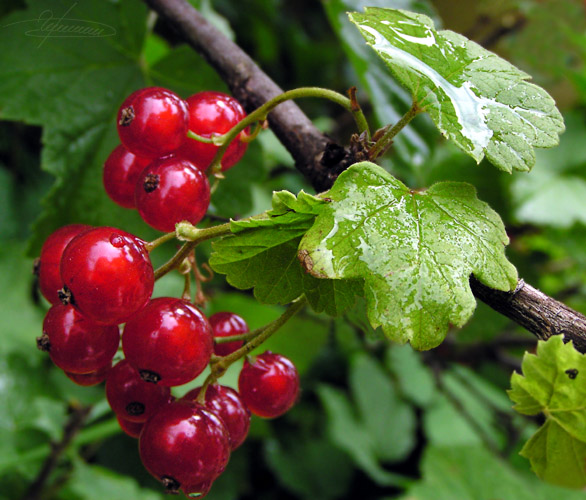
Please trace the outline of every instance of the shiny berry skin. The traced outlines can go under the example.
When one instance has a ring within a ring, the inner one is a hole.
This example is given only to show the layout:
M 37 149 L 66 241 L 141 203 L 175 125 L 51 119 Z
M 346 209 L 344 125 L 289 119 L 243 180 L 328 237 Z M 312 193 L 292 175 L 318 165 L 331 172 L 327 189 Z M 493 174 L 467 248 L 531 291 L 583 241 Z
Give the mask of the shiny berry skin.
M 44 242 L 36 269 L 39 279 L 39 286 L 42 294 L 52 305 L 61 304 L 59 297 L 58 292 L 63 286 L 60 274 L 60 264 L 62 255 L 65 248 L 72 239 L 82 232 L 92 228 L 91 226 L 79 224 L 73 224 L 62 227 L 51 234 Z
M 47 312 L 43 324 L 43 336 L 38 339 L 38 345 L 40 349 L 49 352 L 50 357 L 57 366 L 67 372 L 81 374 L 96 372 L 110 365 L 119 345 L 120 339 L 119 329 L 116 325 L 108 326 L 98 324 L 86 318 L 70 305 L 55 305 Z
M 139 371 L 144 380 L 167 386 L 175 386 L 184 384 L 192 380 L 203 371 L 209 362 L 213 349 L 213 343 L 210 323 L 201 311 L 188 302 L 180 299 L 164 297 L 152 300 L 149 305 L 135 315 L 126 323 L 122 337 L 123 351 L 128 362 Z
M 210 201 L 210 189 L 209 182 L 205 174 L 189 161 L 176 157 L 169 157 L 153 161 L 142 171 L 135 186 L 135 204 L 141 216 L 146 223 L 159 231 L 168 232 L 174 231 L 176 223 L 186 220 L 195 225 L 203 218 L 207 211 Z
M 111 227 L 98 227 L 85 232 L 74 238 L 64 250 L 60 268 L 62 281 L 67 289 L 62 301 L 68 301 L 88 318 L 104 324 L 118 324 L 124 322 L 147 304 L 152 294 L 154 283 L 154 271 L 143 241 L 127 232 Z
M 111 367 L 111 363 L 103 368 L 97 371 L 84 374 L 77 374 L 68 372 L 64 372 L 67 377 L 76 384 L 85 387 L 94 386 L 104 382 L 106 378 Z
M 107 159 L 104 165 L 103 174 L 103 182 L 105 190 L 108 195 L 114 202 L 123 207 L 128 208 L 135 208 L 135 201 L 134 197 L 135 187 L 140 174 L 151 161 L 151 159 L 139 157 L 129 151 L 122 145 L 118 145 L 112 152 Z
M 187 100 L 189 111 L 189 130 L 203 137 L 211 137 L 215 134 L 221 135 L 227 132 L 247 116 L 237 100 L 226 94 L 214 91 L 204 91 L 191 96 Z M 214 145 L 201 142 L 188 138 L 183 146 L 178 152 L 181 156 L 189 159 L 201 168 L 207 169 L 211 163 L 219 147 Z M 239 161 L 245 153 L 248 144 L 240 140 L 242 133 L 229 145 L 221 161 L 222 171 L 229 169 Z
M 214 338 L 221 337 L 225 337 L 249 333 L 249 327 L 243 318 L 231 312 L 217 312 L 208 318 L 212 327 Z M 224 343 L 215 343 L 214 348 L 214 353 L 219 356 L 225 356 L 237 350 L 243 345 L 244 341 L 236 341 Z
M 220 417 L 226 427 L 230 439 L 231 449 L 233 451 L 243 443 L 248 433 L 250 425 L 250 412 L 237 392 L 229 387 L 215 384 L 207 387 L 204 406 Z M 182 399 L 187 400 L 196 401 L 202 387 L 198 387 L 188 392 Z
M 156 158 L 166 155 L 179 148 L 185 141 L 188 128 L 188 111 L 186 102 L 170 90 L 158 87 L 149 87 L 136 91 L 126 98 L 119 109 L 117 117 L 117 127 L 119 136 L 122 143 L 128 150 L 137 155 L 148 158 Z
M 293 363 L 287 358 L 281 355 L 268 351 L 255 357 L 254 361 L 250 363 L 246 360 L 240 373 L 238 382 L 239 392 L 244 402 L 252 413 L 260 417 L 269 418 L 277 417 L 285 413 L 295 404 L 299 391 L 299 378 L 297 370 Z
M 145 422 L 135 422 L 129 421 L 123 418 L 118 414 L 116 415 L 117 420 L 121 429 L 129 436 L 136 439 L 139 438 L 141 432 Z
M 144 422 L 162 406 L 170 402 L 171 398 L 170 388 L 161 385 L 145 382 L 140 375 L 126 360 L 122 360 L 111 369 L 106 380 L 106 396 L 112 410 L 120 417 L 130 422 Z
M 224 470 L 229 459 L 230 449 L 229 439 L 225 426 L 218 416 L 206 408 L 196 403 L 180 400 L 163 407 L 145 423 L 139 439 L 139 453 L 144 466 L 155 477 L 165 483 L 169 492 L 176 491 L 183 486 L 191 487 L 212 481 Z

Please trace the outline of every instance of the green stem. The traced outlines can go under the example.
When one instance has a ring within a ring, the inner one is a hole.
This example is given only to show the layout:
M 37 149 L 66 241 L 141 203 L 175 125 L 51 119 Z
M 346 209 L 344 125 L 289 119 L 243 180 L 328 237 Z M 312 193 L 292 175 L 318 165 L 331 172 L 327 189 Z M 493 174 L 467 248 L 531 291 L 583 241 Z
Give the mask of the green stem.
M 146 243 L 145 246 L 146 249 L 149 253 L 156 248 L 162 244 L 175 238 L 176 237 L 176 233 L 174 232 L 170 232 L 156 239 L 151 242 Z
M 369 155 L 371 159 L 377 158 L 390 144 L 395 136 L 420 112 L 420 110 L 415 102 L 414 102 L 411 107 L 395 125 L 391 128 L 380 138 L 376 142 L 369 151 Z
M 229 366 L 246 355 L 266 341 L 269 337 L 277 331 L 290 319 L 306 305 L 307 301 L 306 297 L 302 295 L 290 304 L 283 314 L 267 325 L 245 335 L 246 343 L 240 348 L 227 356 L 221 357 L 211 365 L 211 372 L 203 383 L 198 399 L 200 403 L 205 402 L 205 393 L 208 386 L 212 384 L 225 373 Z M 238 336 L 227 337 L 233 339 Z
M 240 132 L 250 125 L 256 122 L 265 120 L 269 112 L 273 110 L 276 106 L 288 100 L 307 97 L 315 97 L 328 99 L 338 104 L 343 107 L 352 114 L 360 133 L 365 132 L 370 137 L 369 127 L 365 117 L 361 109 L 348 98 L 334 91 L 317 87 L 304 87 L 285 92 L 268 101 L 250 114 L 241 121 L 228 132 L 222 136 L 213 137 L 217 143 L 222 143 L 215 156 L 211 164 L 209 171 L 213 174 L 221 172 L 221 159 L 232 140 L 236 138 Z
M 176 232 L 170 234 L 174 234 L 177 238 L 186 242 L 169 261 L 155 271 L 155 281 L 172 270 L 180 266 L 183 261 L 196 246 L 204 241 L 229 234 L 231 233 L 229 222 L 224 224 L 214 226 L 207 228 L 199 229 L 187 222 L 181 222 L 176 225 Z

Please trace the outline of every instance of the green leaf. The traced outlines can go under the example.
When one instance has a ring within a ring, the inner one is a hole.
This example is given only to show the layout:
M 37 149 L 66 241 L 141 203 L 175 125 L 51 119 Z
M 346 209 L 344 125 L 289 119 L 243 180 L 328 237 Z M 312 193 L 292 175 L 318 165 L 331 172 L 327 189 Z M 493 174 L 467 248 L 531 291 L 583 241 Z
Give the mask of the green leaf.
M 559 149 L 538 151 L 536 164 L 531 176 L 517 176 L 512 180 L 511 191 L 515 217 L 519 222 L 563 228 L 568 228 L 577 223 L 586 224 L 586 210 L 584 210 L 584 199 L 586 199 L 586 176 L 583 169 L 586 164 L 586 151 L 583 143 L 586 130 L 581 113 L 574 113 L 566 116 L 567 131 L 561 138 Z
M 299 252 L 306 268 L 314 276 L 333 279 L 364 279 L 369 319 L 373 327 L 381 325 L 388 338 L 401 343 L 410 342 L 415 349 L 430 349 L 441 343 L 450 325 L 462 326 L 474 312 L 475 300 L 469 286 L 469 276 L 473 274 L 486 285 L 501 290 L 511 290 L 517 283 L 516 269 L 505 259 L 504 248 L 508 241 L 502 222 L 497 214 L 477 198 L 473 186 L 461 183 L 445 182 L 436 184 L 425 191 L 412 191 L 378 166 L 370 163 L 361 163 L 352 166 L 339 176 L 333 188 L 324 195 L 330 202 L 319 207 L 320 214 L 301 242 Z
M 325 311 L 331 315 L 338 315 L 354 303 L 355 294 L 361 294 L 361 283 L 347 280 L 319 280 L 306 274 L 298 259 L 297 251 L 301 238 L 310 227 L 317 213 L 317 208 L 325 201 L 301 191 L 297 197 L 285 190 L 273 193 L 273 208 L 263 214 L 240 221 L 232 221 L 231 229 L 234 234 L 213 243 L 213 253 L 209 262 L 214 271 L 227 275 L 227 282 L 239 289 L 254 288 L 254 296 L 261 302 L 267 304 L 286 304 L 306 292 L 310 305 L 318 312 Z
M 586 375 L 586 356 L 576 351 L 571 342 L 564 344 L 561 335 L 554 335 L 547 342 L 539 341 L 536 355 L 526 353 L 523 359 L 522 367 L 523 375 L 514 373 L 511 379 L 511 389 L 508 395 L 515 404 L 514 409 L 525 415 L 535 415 L 543 413 L 546 419 L 545 423 L 539 430 L 526 444 L 520 453 L 530 460 L 533 469 L 539 477 L 556 484 L 583 489 L 586 483 L 586 386 L 583 382 Z
M 436 394 L 436 385 L 431 371 L 423 362 L 420 354 L 413 350 L 411 346 L 407 345 L 403 345 L 391 344 L 386 351 L 386 365 L 394 374 L 402 394 L 416 405 L 422 407 L 426 407 L 432 403 Z
M 364 13 L 351 13 L 350 18 L 357 26 L 368 43 L 386 63 L 397 80 L 409 90 L 418 109 L 427 112 L 445 137 L 453 141 L 463 150 L 479 162 L 485 157 L 500 169 L 509 172 L 514 170 L 529 171 L 535 162 L 534 147 L 552 147 L 558 143 L 558 134 L 564 130 L 562 118 L 552 98 L 541 88 L 528 82 L 529 76 L 504 60 L 464 37 L 449 30 L 436 31 L 432 20 L 426 16 L 405 11 L 367 7 Z
M 507 464 L 480 447 L 450 445 L 443 447 L 428 447 L 423 458 L 422 471 L 423 479 L 408 490 L 399 500 L 548 500 L 557 498 L 567 500 L 578 500 L 583 498 L 583 493 L 549 485 L 513 469 Z

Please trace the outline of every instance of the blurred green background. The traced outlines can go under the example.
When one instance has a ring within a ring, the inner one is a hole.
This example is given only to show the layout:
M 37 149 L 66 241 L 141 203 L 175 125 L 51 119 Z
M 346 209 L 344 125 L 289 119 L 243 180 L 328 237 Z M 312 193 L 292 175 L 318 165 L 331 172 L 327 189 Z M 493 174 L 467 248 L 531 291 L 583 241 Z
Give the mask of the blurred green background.
M 117 143 L 114 116 L 119 105 L 130 92 L 147 85 L 167 86 L 185 97 L 204 89 L 226 90 L 217 75 L 181 41 L 168 23 L 149 13 L 139 0 L 5 0 L 0 8 L 0 500 L 27 498 L 75 500 L 112 499 L 162 499 L 162 489 L 141 467 L 135 441 L 121 433 L 104 398 L 103 387 L 81 388 L 69 381 L 35 346 L 48 305 L 36 292 L 31 268 L 46 236 L 65 223 L 115 225 L 149 240 L 157 236 L 134 212 L 115 206 L 101 188 L 101 165 Z M 272 422 L 254 418 L 248 441 L 232 455 L 229 466 L 210 492 L 209 499 L 469 499 L 572 498 L 580 494 L 548 486 L 537 480 L 517 452 L 537 424 L 513 413 L 505 390 L 524 350 L 534 348 L 534 337 L 480 303 L 473 319 L 464 329 L 452 332 L 441 348 L 421 354 L 406 346 L 392 346 L 368 326 L 360 303 L 346 317 L 333 319 L 307 311 L 299 315 L 265 345 L 295 361 L 302 376 L 303 398 L 289 414 Z M 512 242 L 507 254 L 528 282 L 586 314 L 586 147 L 586 68 L 586 10 L 579 0 L 370 0 L 200 0 L 192 2 L 207 18 L 244 48 L 283 89 L 318 85 L 343 92 L 355 84 L 370 120 L 380 126 L 393 122 L 410 106 L 408 95 L 396 85 L 344 14 L 370 5 L 410 9 L 431 15 L 439 26 L 460 32 L 518 65 L 553 95 L 565 116 L 567 129 L 558 148 L 539 152 L 533 173 L 506 175 L 485 163 L 479 165 L 442 139 L 427 117 L 421 115 L 403 132 L 382 164 L 411 187 L 423 187 L 443 179 L 469 181 L 504 220 Z M 211 212 L 219 217 L 247 216 L 269 208 L 272 189 L 311 190 L 296 171 L 291 158 L 270 131 L 264 131 L 213 197 Z M 219 276 L 206 290 L 211 299 L 206 312 L 233 310 L 256 328 L 280 315 L 279 307 L 258 305 L 250 293 L 233 290 Z M 299 103 L 317 125 L 343 144 L 353 132 L 351 117 L 329 103 L 312 100 Z M 64 16 L 113 30 L 112 36 L 76 38 L 46 37 L 46 23 Z M 46 471 L 52 443 L 60 443 L 72 414 L 90 404 L 92 409 L 84 427 Z M 179 276 L 167 276 L 157 284 L 156 295 L 180 295 L 183 286 Z M 156 250 L 155 265 L 164 262 L 174 248 Z M 222 382 L 235 386 L 239 367 L 233 367 Z M 210 252 L 206 246 L 198 254 L 202 262 Z M 197 384 L 175 390 L 178 396 Z

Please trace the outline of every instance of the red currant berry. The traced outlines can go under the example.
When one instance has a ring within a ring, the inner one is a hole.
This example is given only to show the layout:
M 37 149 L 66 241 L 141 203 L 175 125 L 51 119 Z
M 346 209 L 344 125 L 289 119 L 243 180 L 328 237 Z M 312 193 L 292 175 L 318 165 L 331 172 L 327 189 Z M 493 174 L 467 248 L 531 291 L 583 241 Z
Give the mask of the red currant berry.
M 170 153 L 180 147 L 185 140 L 188 127 L 188 112 L 186 102 L 170 90 L 158 87 L 151 87 L 134 91 L 123 103 L 118 111 L 117 122 L 118 133 L 121 141 L 128 150 L 137 155 L 149 158 L 157 158 Z
M 113 367 L 108 375 L 106 382 L 106 397 L 113 411 L 126 420 L 132 422 L 144 422 L 162 406 L 170 402 L 171 396 L 169 387 L 147 383 L 143 380 L 140 375 L 126 360 L 122 360 Z
M 211 411 L 196 403 L 180 400 L 163 407 L 146 422 L 140 435 L 139 446 L 140 457 L 147 470 L 155 477 L 164 482 L 169 492 L 176 492 L 184 486 L 188 488 L 212 481 L 224 470 L 229 458 L 230 450 L 228 434 L 222 420 Z
M 134 422 L 127 420 L 123 418 L 118 414 L 116 414 L 117 419 L 120 427 L 126 434 L 133 438 L 139 438 L 141 432 L 145 422 Z
M 210 201 L 210 187 L 206 175 L 189 161 L 176 157 L 169 157 L 154 161 L 143 170 L 140 175 L 135 187 L 135 200 L 136 206 L 142 218 L 151 226 L 158 230 L 166 232 L 174 231 L 176 223 L 186 220 L 195 225 L 203 218 L 208 209 Z
M 295 366 L 289 359 L 281 355 L 269 351 L 257 356 L 251 364 L 246 360 L 240 374 L 238 383 L 240 395 L 251 412 L 258 416 L 266 418 L 273 418 L 281 415 L 288 411 L 295 403 L 299 392 L 299 377 Z
M 103 382 L 106 378 L 108 373 L 111 368 L 111 363 L 104 368 L 97 371 L 84 374 L 77 374 L 68 372 L 64 372 L 66 376 L 76 384 L 82 386 L 88 387 L 89 386 L 94 386 Z
M 63 284 L 60 274 L 60 262 L 64 249 L 73 238 L 82 232 L 92 228 L 91 226 L 79 224 L 75 224 L 65 226 L 57 230 L 47 238 L 42 247 L 39 260 L 35 270 L 38 274 L 41 293 L 51 304 L 55 305 L 61 303 L 58 292 L 63 288 Z
M 109 366 L 119 346 L 120 336 L 118 327 L 114 325 L 110 326 L 97 324 L 86 318 L 71 306 L 61 305 L 55 305 L 48 311 L 43 323 L 43 336 L 37 339 L 38 347 L 42 350 L 47 351 L 55 364 L 66 372 L 81 374 L 96 372 Z
M 247 436 L 250 425 L 250 412 L 237 392 L 229 387 L 220 385 L 209 385 L 206 390 L 204 406 L 213 412 L 221 418 L 228 432 L 232 451 L 241 445 Z M 201 386 L 190 391 L 182 398 L 183 400 L 196 401 L 201 389 Z
M 103 175 L 103 183 L 107 194 L 114 202 L 123 207 L 128 208 L 135 208 L 134 191 L 140 174 L 145 167 L 149 164 L 151 160 L 137 156 L 126 149 L 123 145 L 118 145 L 112 152 L 104 164 Z
M 214 91 L 206 91 L 195 94 L 187 99 L 189 111 L 189 130 L 203 137 L 211 137 L 215 134 L 221 135 L 227 132 L 247 116 L 237 100 L 226 94 Z M 219 147 L 214 145 L 187 138 L 183 146 L 179 151 L 180 155 L 191 160 L 201 168 L 206 169 L 211 163 Z M 247 143 L 241 141 L 242 132 L 228 147 L 221 161 L 222 171 L 229 169 L 241 159 L 247 148 Z
M 247 324 L 243 318 L 233 313 L 227 312 L 219 312 L 210 316 L 209 320 L 212 327 L 214 338 L 238 335 L 248 333 L 249 329 Z M 236 341 L 224 343 L 216 343 L 214 346 L 214 353 L 219 356 L 225 356 L 237 350 L 243 345 L 244 341 Z
M 64 251 L 60 266 L 62 279 L 66 289 L 62 299 L 71 303 L 88 318 L 104 324 L 117 324 L 122 323 L 147 304 L 152 294 L 154 283 L 154 271 L 143 241 L 130 234 L 115 228 L 107 227 L 98 227 L 83 233 L 71 241 Z
M 213 348 L 211 328 L 207 319 L 197 308 L 186 301 L 174 298 L 158 298 L 151 301 L 149 305 L 135 315 L 126 323 L 122 338 L 122 343 L 125 356 L 129 363 L 138 370 L 144 380 L 159 383 L 166 386 L 175 386 L 184 384 L 192 380 L 203 371 L 209 362 Z

